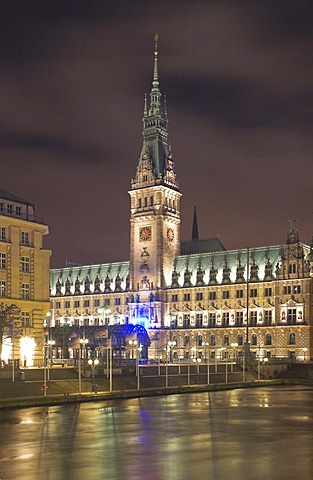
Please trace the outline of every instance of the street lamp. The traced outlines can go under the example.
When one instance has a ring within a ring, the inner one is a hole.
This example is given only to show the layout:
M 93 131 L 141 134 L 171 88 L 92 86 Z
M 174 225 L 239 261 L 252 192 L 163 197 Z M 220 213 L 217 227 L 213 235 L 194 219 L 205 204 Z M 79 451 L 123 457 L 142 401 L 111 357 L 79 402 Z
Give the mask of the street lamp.
M 233 367 L 236 357 L 236 348 L 238 347 L 238 343 L 231 343 L 231 347 L 233 348 L 233 360 L 231 364 L 231 372 L 233 372 Z
M 47 341 L 48 347 L 48 352 L 47 367 L 47 371 L 48 375 L 47 376 L 48 380 L 50 380 L 50 371 L 52 356 L 52 349 L 55 344 L 55 341 L 53 340 L 49 340 Z
M 99 362 L 98 358 L 93 358 L 95 359 L 90 359 L 89 358 L 88 363 L 91 367 L 91 377 L 92 391 L 96 393 L 97 393 L 97 389 L 95 383 L 95 369 Z
M 81 395 L 81 366 L 82 348 L 84 348 L 84 367 L 85 365 L 85 348 L 89 341 L 85 338 L 81 338 L 83 339 L 80 339 L 79 359 L 79 395 Z
M 140 345 L 137 349 L 138 341 L 136 340 L 129 340 L 129 345 L 131 346 L 132 350 L 132 359 L 133 357 L 133 350 L 135 347 L 136 351 L 136 368 L 137 386 L 138 391 L 140 386 L 139 369 L 139 356 L 138 354 L 141 349 Z
M 208 348 L 208 357 L 207 354 L 207 347 L 210 347 L 209 346 L 209 342 L 204 342 L 203 346 L 205 347 L 205 361 L 207 361 L 207 384 L 210 384 L 210 349 Z

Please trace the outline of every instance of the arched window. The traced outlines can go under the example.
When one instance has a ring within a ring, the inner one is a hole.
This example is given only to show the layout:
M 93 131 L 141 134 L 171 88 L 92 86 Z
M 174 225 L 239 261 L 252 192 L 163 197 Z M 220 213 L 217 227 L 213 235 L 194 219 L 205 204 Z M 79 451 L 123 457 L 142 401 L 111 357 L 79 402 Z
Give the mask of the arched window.
M 224 335 L 224 345 L 228 346 L 229 344 L 229 336 L 228 335 Z
M 184 346 L 189 346 L 190 344 L 190 339 L 189 335 L 186 335 L 184 338 Z
M 138 200 L 138 208 L 141 208 L 142 206 L 142 200 L 140 197 Z
M 251 345 L 257 345 L 257 336 L 256 334 L 252 334 L 251 337 Z
M 292 332 L 291 334 L 290 332 L 289 339 L 289 344 L 291 345 L 295 345 L 296 343 L 296 334 Z
M 265 341 L 265 345 L 272 345 L 272 338 L 271 334 L 267 333 L 269 334 L 266 334 Z
M 241 334 L 239 334 L 237 340 L 238 345 L 242 346 L 243 344 L 243 335 Z
M 216 344 L 216 339 L 215 335 L 212 334 L 210 337 L 210 346 L 215 346 Z
M 197 346 L 202 346 L 203 340 L 202 335 L 198 335 L 197 338 Z

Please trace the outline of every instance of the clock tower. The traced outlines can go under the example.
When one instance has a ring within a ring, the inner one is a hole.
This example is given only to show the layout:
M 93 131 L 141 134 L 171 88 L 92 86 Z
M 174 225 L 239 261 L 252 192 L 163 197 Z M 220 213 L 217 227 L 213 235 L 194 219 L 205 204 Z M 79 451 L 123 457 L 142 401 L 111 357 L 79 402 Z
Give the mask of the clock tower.
M 174 259 L 180 252 L 180 197 L 179 186 L 174 168 L 174 162 L 168 139 L 168 121 L 165 98 L 162 102 L 162 96 L 159 86 L 158 63 L 158 34 L 155 38 L 153 78 L 149 102 L 145 94 L 143 124 L 143 144 L 139 159 L 135 178 L 132 180 L 130 193 L 131 201 L 130 232 L 130 275 L 131 287 L 139 303 L 152 301 L 150 299 L 162 301 L 164 287 L 170 282 Z

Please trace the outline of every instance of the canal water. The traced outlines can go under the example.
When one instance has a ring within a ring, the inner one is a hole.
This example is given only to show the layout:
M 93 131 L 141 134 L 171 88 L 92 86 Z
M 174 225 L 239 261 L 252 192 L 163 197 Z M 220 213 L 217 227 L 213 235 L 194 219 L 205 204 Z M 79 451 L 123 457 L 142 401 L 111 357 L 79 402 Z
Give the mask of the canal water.
M 185 480 L 313 480 L 313 388 L 306 386 L 277 386 L 208 393 L 199 393 L 126 400 L 0 411 L 0 480 Z

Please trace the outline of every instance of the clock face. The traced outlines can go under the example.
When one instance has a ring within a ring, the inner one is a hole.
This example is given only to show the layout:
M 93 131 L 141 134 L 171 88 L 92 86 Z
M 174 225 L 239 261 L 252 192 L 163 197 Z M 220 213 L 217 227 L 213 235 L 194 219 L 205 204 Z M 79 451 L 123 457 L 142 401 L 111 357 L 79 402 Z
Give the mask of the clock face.
M 174 239 L 174 230 L 171 228 L 167 228 L 167 238 L 169 241 L 173 241 Z
M 152 234 L 151 227 L 145 226 L 147 227 L 144 227 L 140 228 L 139 233 L 139 237 L 140 241 L 150 241 L 151 239 Z

